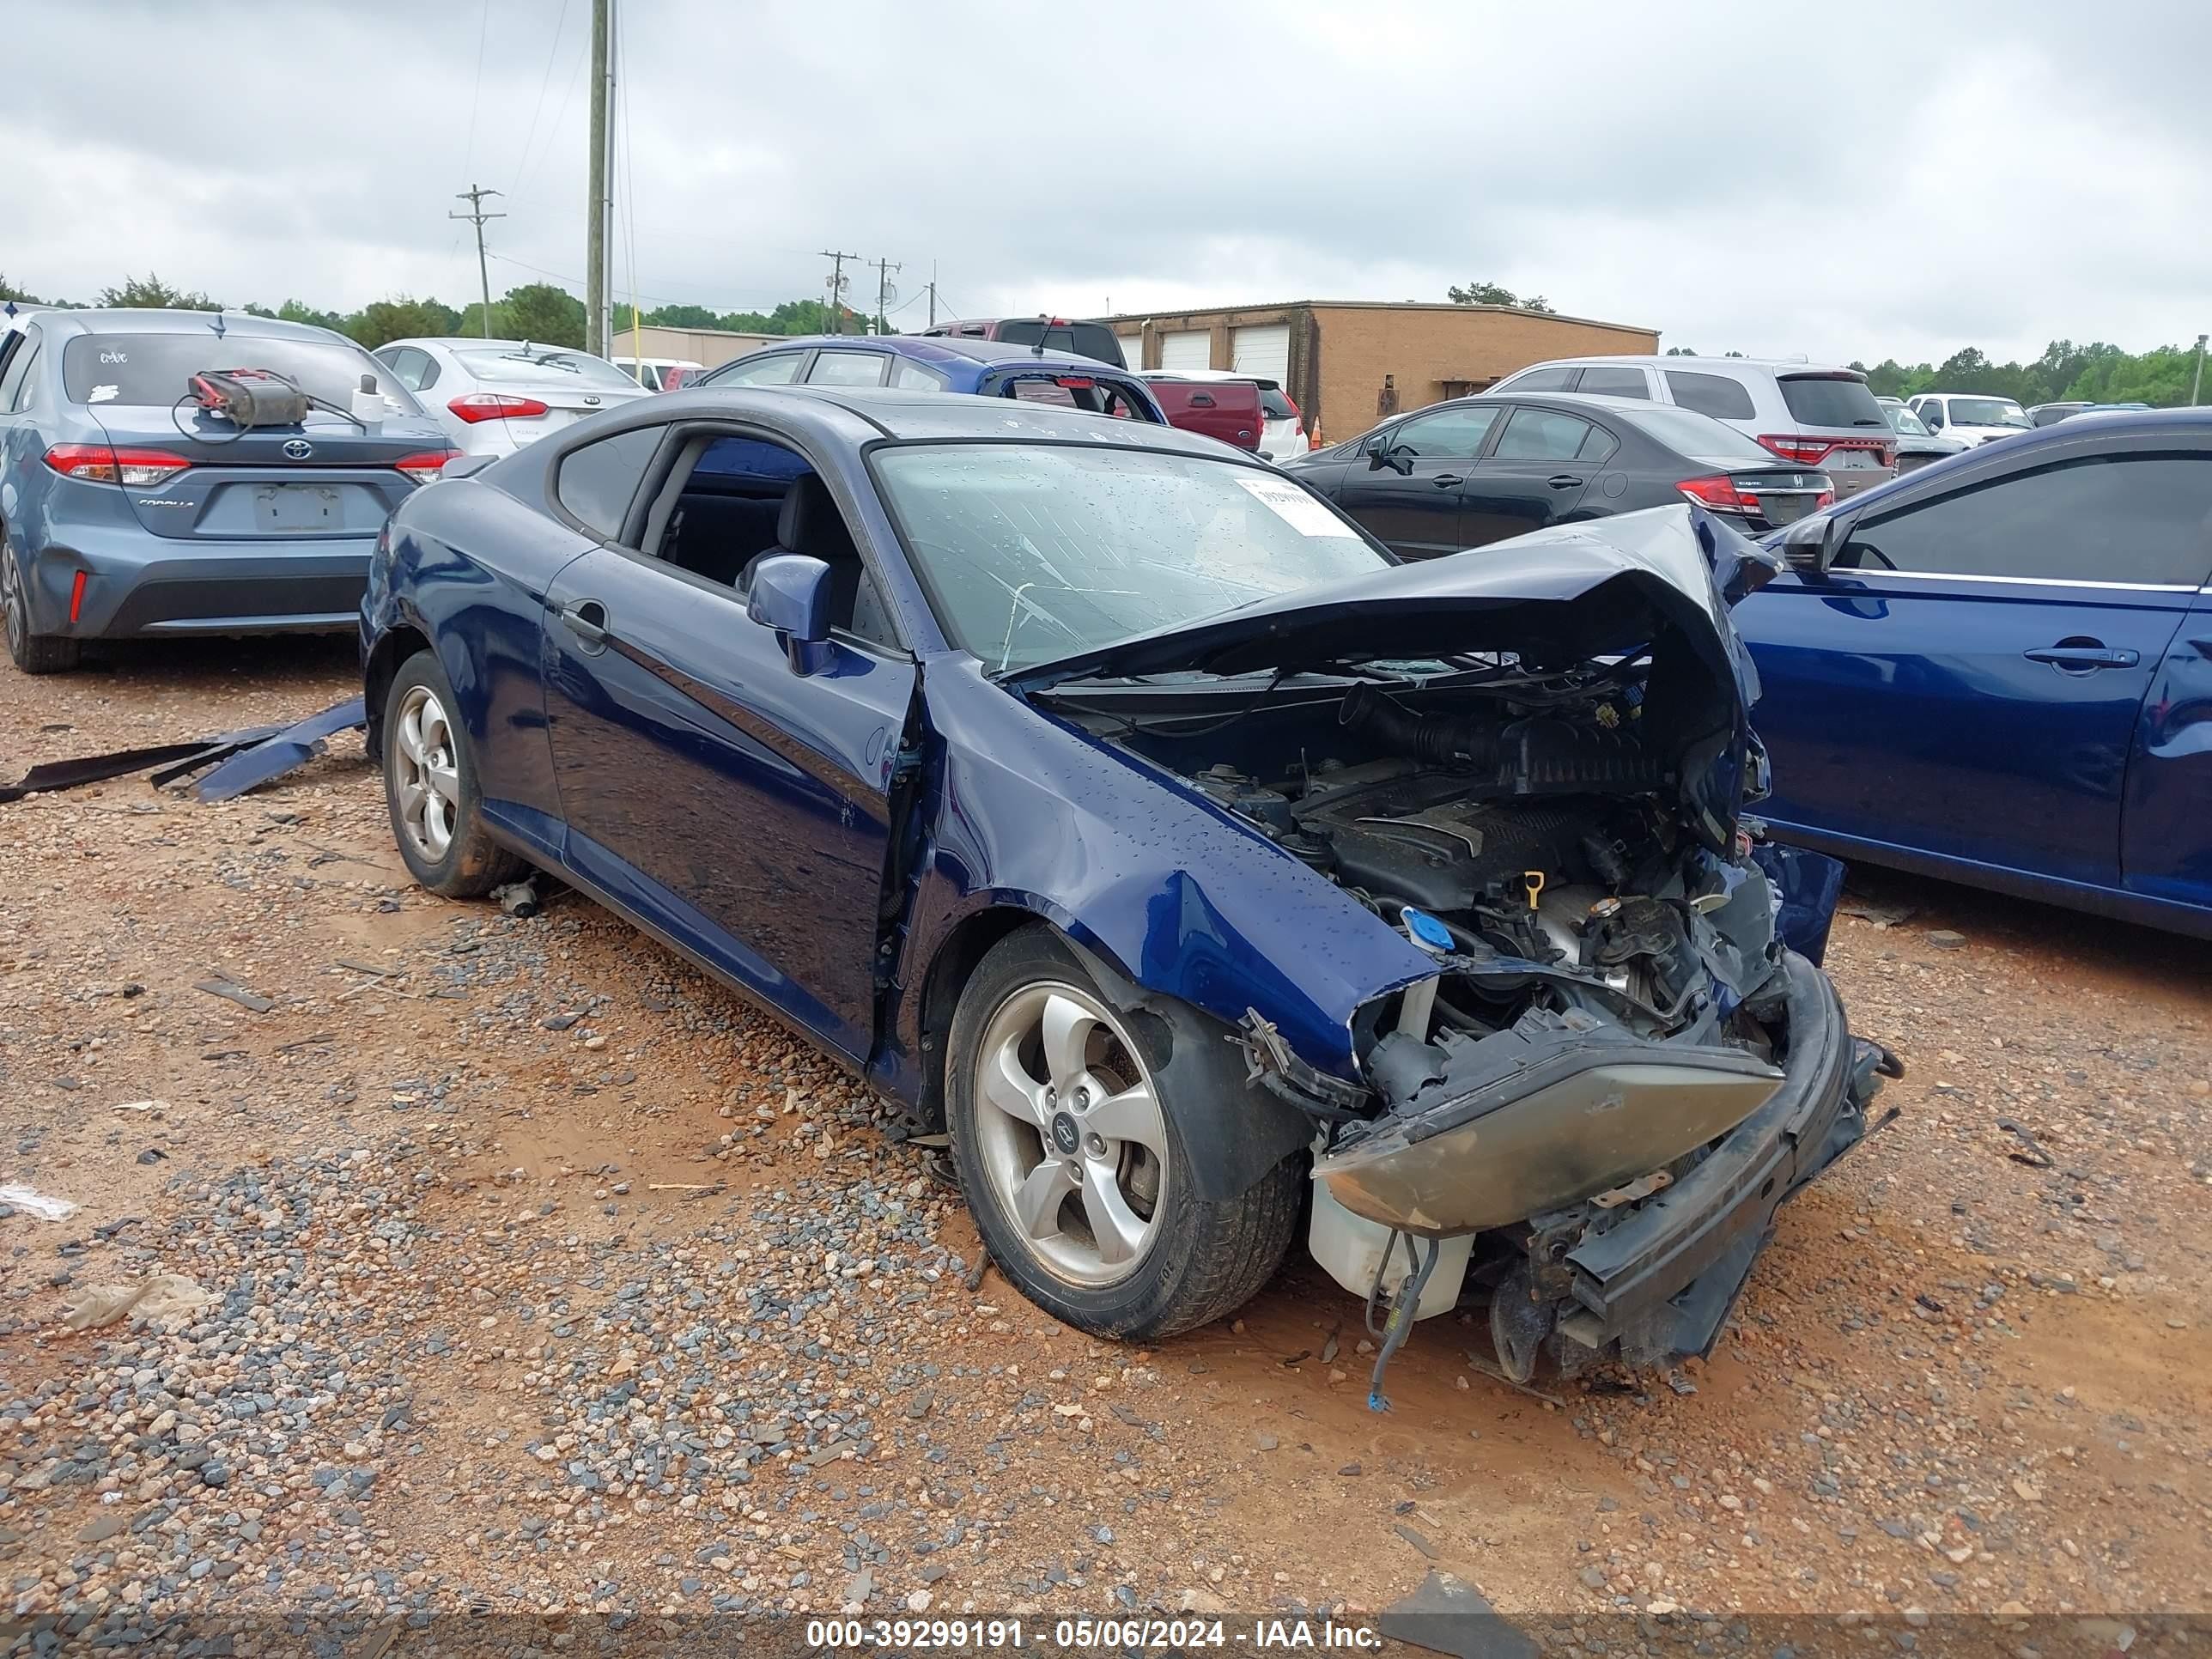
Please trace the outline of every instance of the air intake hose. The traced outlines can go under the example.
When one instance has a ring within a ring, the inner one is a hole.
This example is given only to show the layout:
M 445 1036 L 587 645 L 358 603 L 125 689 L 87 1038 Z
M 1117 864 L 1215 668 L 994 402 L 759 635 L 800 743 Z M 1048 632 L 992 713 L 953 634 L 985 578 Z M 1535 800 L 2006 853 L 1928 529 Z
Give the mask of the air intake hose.
M 1346 694 L 1340 708 L 1339 724 L 1370 738 L 1391 751 L 1442 766 L 1486 770 L 1497 765 L 1501 725 L 1495 720 L 1413 713 L 1371 686 L 1360 684 Z

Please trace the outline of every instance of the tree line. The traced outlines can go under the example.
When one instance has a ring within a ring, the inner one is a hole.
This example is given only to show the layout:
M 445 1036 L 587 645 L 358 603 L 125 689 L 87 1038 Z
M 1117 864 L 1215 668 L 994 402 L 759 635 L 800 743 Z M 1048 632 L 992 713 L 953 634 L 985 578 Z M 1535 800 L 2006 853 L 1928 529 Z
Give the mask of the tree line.
M 2031 362 L 1995 362 L 1978 348 L 1964 348 L 1939 364 L 1851 362 L 1877 395 L 1910 397 L 1930 389 L 2011 397 L 2025 406 L 2053 401 L 2142 402 L 2159 408 L 2186 404 L 2191 399 L 2197 361 L 2194 347 L 2169 345 L 2136 354 L 2108 343 L 2057 340 Z M 328 327 L 371 349 L 398 338 L 479 336 L 486 332 L 481 301 L 458 310 L 434 298 L 397 297 L 374 301 L 354 312 L 327 311 L 290 299 L 272 310 L 250 301 L 239 308 L 251 314 Z M 820 300 L 797 298 L 765 312 L 717 312 L 700 305 L 662 305 L 636 319 L 649 326 L 786 335 L 866 332 L 870 320 L 847 307 L 833 309 Z M 585 343 L 585 307 L 581 300 L 554 283 L 538 283 L 511 288 L 491 305 L 490 335 L 575 349 Z M 204 292 L 176 289 L 151 273 L 101 290 L 95 306 L 218 310 L 224 307 Z M 1542 296 L 1521 297 L 1493 283 L 1477 282 L 1447 290 L 1455 303 L 1507 305 L 1537 312 L 1550 311 Z M 68 307 L 77 302 L 39 299 L 0 278 L 0 301 Z M 614 311 L 618 356 L 622 334 L 633 325 L 632 307 L 617 304 Z M 1668 349 L 1670 356 L 1698 355 L 1680 346 Z
M 325 327 L 349 337 L 369 349 L 400 338 L 484 336 L 580 349 L 585 342 L 586 307 L 581 300 L 554 283 L 538 283 L 513 287 L 492 303 L 489 331 L 481 300 L 458 309 L 434 299 L 400 296 L 375 301 L 352 313 L 325 310 L 291 299 L 273 308 L 250 301 L 234 307 L 249 314 Z M 867 320 L 848 307 L 832 310 L 821 301 L 801 298 L 778 306 L 771 312 L 715 313 L 702 306 L 672 305 L 643 311 L 634 319 L 646 325 L 791 335 L 865 331 Z M 175 288 L 152 273 L 102 289 L 92 307 L 218 311 L 230 307 L 204 292 Z M 88 302 L 40 298 L 0 277 L 0 301 L 62 308 L 84 308 Z M 633 326 L 633 308 L 626 304 L 615 306 L 616 353 L 622 352 L 620 336 Z

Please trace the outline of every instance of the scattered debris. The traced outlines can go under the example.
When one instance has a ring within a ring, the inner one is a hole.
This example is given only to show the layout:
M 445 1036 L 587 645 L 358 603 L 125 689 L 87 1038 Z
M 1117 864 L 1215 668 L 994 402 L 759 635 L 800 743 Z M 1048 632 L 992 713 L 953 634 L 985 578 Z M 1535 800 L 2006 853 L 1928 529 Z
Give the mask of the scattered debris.
M 1954 931 L 1945 929 L 1930 930 L 1925 936 L 1927 942 L 1935 948 L 1943 950 L 1954 950 L 1963 947 L 1967 942 L 1964 935 Z
M 2009 1117 L 2000 1117 L 1995 1121 L 1996 1128 L 2014 1137 L 2020 1144 L 2022 1150 L 2008 1152 L 2007 1157 L 2013 1161 L 2033 1168 L 2045 1169 L 2054 1167 L 2055 1161 L 2040 1146 L 2034 1135 L 2023 1126 Z
M 157 786 L 178 776 L 226 758 L 245 744 L 260 741 L 281 728 L 264 726 L 204 740 L 112 751 L 105 754 L 42 763 L 33 768 L 15 784 L 0 787 L 0 804 L 12 803 L 34 793 L 53 793 L 162 767 L 151 781 Z
M 988 1252 L 979 1251 L 979 1258 L 975 1266 L 969 1273 L 965 1282 L 967 1290 L 971 1293 L 978 1291 L 992 1264 Z
M 78 1300 L 65 1310 L 63 1322 L 69 1330 L 79 1332 L 106 1328 L 129 1318 L 131 1324 L 163 1328 L 163 1322 L 215 1304 L 220 1298 L 201 1289 L 193 1280 L 182 1275 L 164 1273 L 154 1276 L 136 1285 L 100 1285 L 88 1287 Z
M 1422 1534 L 1412 1527 L 1401 1522 L 1394 1523 L 1393 1530 L 1425 1558 L 1432 1561 L 1439 1559 L 1439 1552 L 1434 1544 Z
M 533 878 L 526 878 L 494 888 L 489 895 L 505 915 L 520 919 L 528 919 L 539 914 L 540 904 Z
M 215 803 L 230 799 L 301 765 L 324 752 L 327 738 L 338 732 L 366 726 L 365 700 L 356 696 L 288 727 L 276 728 L 250 745 L 242 745 L 198 782 L 194 793 L 202 803 Z
M 111 1109 L 121 1112 L 151 1113 L 160 1116 L 173 1109 L 171 1103 L 164 1099 L 153 1098 L 143 1100 L 119 1103 L 113 1105 Z
M 1912 907 L 1885 904 L 1847 893 L 1838 907 L 1838 913 L 1866 921 L 1877 930 L 1884 930 L 1900 926 L 1917 913 Z
M 43 1220 L 56 1221 L 65 1219 L 80 1207 L 75 1201 L 42 1194 L 26 1185 L 0 1185 L 0 1205 L 27 1212 Z
M 268 1012 L 276 1006 L 275 1002 L 224 979 L 212 977 L 195 981 L 193 988 L 234 1002 L 256 1013 Z
M 1381 1636 L 1463 1659 L 1536 1659 L 1540 1648 L 1525 1632 L 1498 1613 L 1478 1589 L 1452 1575 L 1432 1568 L 1418 1589 L 1385 1609 L 1376 1625 Z

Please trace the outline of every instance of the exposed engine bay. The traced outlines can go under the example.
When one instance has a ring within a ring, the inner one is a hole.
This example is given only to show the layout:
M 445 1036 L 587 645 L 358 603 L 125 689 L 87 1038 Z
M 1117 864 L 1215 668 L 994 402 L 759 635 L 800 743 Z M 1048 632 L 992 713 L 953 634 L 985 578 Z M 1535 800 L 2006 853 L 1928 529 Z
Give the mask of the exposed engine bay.
M 1782 942 L 1778 890 L 1731 812 L 1719 837 L 1688 802 L 1683 771 L 1735 736 L 1648 717 L 1645 677 L 1616 661 L 1544 672 L 1510 659 L 1429 675 L 1283 685 L 1194 733 L 1187 701 L 1155 715 L 1136 696 L 1078 714 L 1101 736 L 1175 772 L 1225 813 L 1346 891 L 1435 963 L 1435 973 L 1362 1006 L 1352 1030 L 1364 1088 L 1304 1068 L 1254 1012 L 1246 1034 L 1256 1075 L 1316 1116 L 1312 1253 L 1347 1289 L 1391 1306 L 1394 1350 L 1411 1320 L 1486 1298 L 1500 1371 L 1525 1382 L 1542 1356 L 1568 1373 L 1608 1357 L 1646 1364 L 1711 1348 L 1776 1203 L 1862 1135 L 1876 1065 L 1895 1063 L 1874 1044 L 1855 1049 L 1826 978 Z M 1663 1285 L 1650 1276 L 1654 1250 L 1679 1271 Z

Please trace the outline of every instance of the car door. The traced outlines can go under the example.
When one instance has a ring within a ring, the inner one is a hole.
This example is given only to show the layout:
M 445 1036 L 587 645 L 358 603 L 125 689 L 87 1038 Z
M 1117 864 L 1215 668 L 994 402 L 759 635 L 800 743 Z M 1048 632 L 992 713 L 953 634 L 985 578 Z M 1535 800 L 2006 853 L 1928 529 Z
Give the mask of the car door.
M 544 647 L 547 715 L 571 870 L 666 939 L 733 980 L 858 1063 L 872 1047 L 878 917 L 890 838 L 890 795 L 916 678 L 904 653 L 842 632 L 811 672 L 798 672 L 776 634 L 747 617 L 744 594 L 640 551 L 649 509 L 641 502 L 621 532 L 562 571 L 549 596 Z M 694 431 L 665 441 L 644 501 L 657 500 L 676 470 L 697 462 Z M 791 488 L 823 488 L 811 471 Z
M 41 350 L 43 331 L 34 321 L 0 336 L 0 550 L 12 542 L 26 562 L 22 573 L 27 587 L 31 506 L 41 480 L 32 470 L 45 452 L 45 444 L 30 405 L 33 389 L 33 377 Z
M 1337 497 L 1345 511 L 1402 558 L 1426 558 L 1456 552 L 1468 544 L 1462 538 L 1462 491 L 1503 405 L 1466 402 L 1419 412 L 1368 438 L 1362 459 L 1355 459 L 1346 471 Z
M 1466 507 L 1460 531 L 1466 545 L 1473 548 L 1544 527 L 1571 514 L 1582 501 L 1591 478 L 1619 444 L 1612 433 L 1579 415 L 1538 404 L 1513 405 L 1488 453 L 1479 461 L 1462 490 Z
M 1753 719 L 1773 760 L 1774 793 L 1761 814 L 1816 839 L 1902 850 L 1905 860 L 1960 860 L 2075 883 L 2113 886 L 2119 881 L 2123 800 L 2146 696 L 2212 562 L 2204 541 L 2212 499 L 2205 459 L 2134 439 L 2045 446 L 1945 478 L 1845 519 L 1837 567 L 1823 580 L 1783 576 L 1735 612 L 1759 666 L 1764 691 Z

